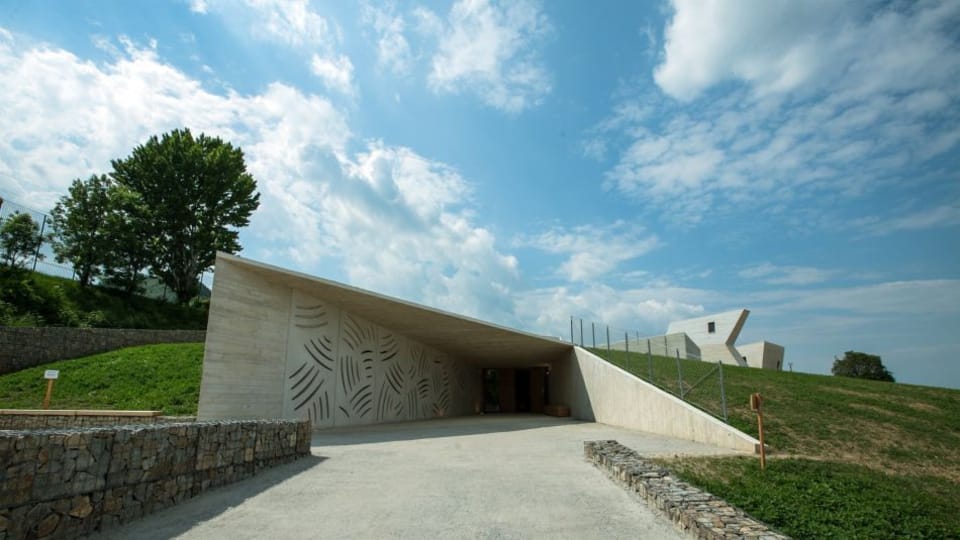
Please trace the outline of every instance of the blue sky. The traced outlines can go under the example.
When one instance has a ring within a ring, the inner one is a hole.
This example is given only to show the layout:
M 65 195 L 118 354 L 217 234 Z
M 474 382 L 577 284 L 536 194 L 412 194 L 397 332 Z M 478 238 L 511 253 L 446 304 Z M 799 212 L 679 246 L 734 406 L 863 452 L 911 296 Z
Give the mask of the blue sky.
M 649 336 L 664 332 L 669 321 L 744 307 L 752 311 L 739 343 L 764 339 L 782 344 L 794 370 L 828 374 L 833 357 L 851 349 L 879 354 L 900 381 L 960 388 L 960 44 L 960 2 L 701 1 L 586 3 L 570 1 L 355 2 L 288 0 L 145 2 L 0 0 L 0 196 L 40 210 L 50 209 L 72 179 L 102 172 L 151 135 L 185 126 L 241 145 L 262 195 L 260 208 L 241 235 L 245 256 L 491 321 L 547 334 L 568 335 L 571 314 Z

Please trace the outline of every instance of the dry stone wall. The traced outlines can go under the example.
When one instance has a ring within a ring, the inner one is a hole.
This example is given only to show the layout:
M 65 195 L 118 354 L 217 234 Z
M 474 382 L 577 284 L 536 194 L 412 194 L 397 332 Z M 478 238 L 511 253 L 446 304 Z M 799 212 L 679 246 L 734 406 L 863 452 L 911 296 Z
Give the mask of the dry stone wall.
M 746 539 L 769 540 L 789 540 L 788 536 L 779 533 L 720 498 L 690 485 L 676 478 L 666 470 L 643 459 L 634 450 L 612 441 L 585 441 L 584 446 L 585 457 L 617 483 L 666 514 L 675 524 L 699 540 L 741 540 Z
M 142 415 L 135 416 L 125 415 L 97 414 L 84 414 L 73 411 L 63 411 L 64 414 L 51 414 L 52 411 L 42 411 L 42 414 L 29 414 L 29 411 L 20 411 L 0 410 L 0 430 L 66 429 L 124 425 L 131 424 L 145 424 L 187 422 L 195 421 L 195 417 L 189 416 L 164 416 Z
M 127 522 L 178 503 L 212 488 L 246 478 L 265 468 L 292 461 L 310 453 L 310 424 L 305 421 L 219 421 L 110 427 L 70 430 L 0 431 L 0 540 L 31 538 L 71 539 Z
M 185 343 L 205 341 L 205 330 L 167 330 L 53 327 L 0 327 L 0 375 L 43 364 L 65 359 L 75 358 L 133 346 L 161 343 Z

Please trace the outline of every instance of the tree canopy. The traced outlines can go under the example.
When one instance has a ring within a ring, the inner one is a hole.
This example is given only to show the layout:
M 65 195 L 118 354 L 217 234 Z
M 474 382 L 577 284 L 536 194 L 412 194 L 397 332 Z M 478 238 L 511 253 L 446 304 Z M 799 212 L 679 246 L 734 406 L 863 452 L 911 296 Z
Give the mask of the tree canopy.
M 40 259 L 44 258 L 44 254 L 37 252 L 42 240 L 40 228 L 29 214 L 19 212 L 15 212 L 5 219 L 0 226 L 0 250 L 2 250 L 2 263 L 13 268 L 22 268 L 30 258 L 35 256 Z
M 856 351 L 847 351 L 842 359 L 836 357 L 831 371 L 834 375 L 841 376 L 883 381 L 895 382 L 894 375 L 883 366 L 880 356 Z
M 109 211 L 111 201 L 109 192 L 112 186 L 110 178 L 104 175 L 93 175 L 86 181 L 75 179 L 69 188 L 68 195 L 61 198 L 56 204 L 52 212 L 52 224 L 57 233 L 53 238 L 53 246 L 57 262 L 61 263 L 67 260 L 71 262 L 82 287 L 86 286 L 101 273 L 107 252 L 113 247 L 114 241 L 107 226 L 105 218 Z
M 150 270 L 174 291 L 181 302 L 185 302 L 196 295 L 199 289 L 199 275 L 213 265 L 217 250 L 233 253 L 240 250 L 237 228 L 248 225 L 250 215 L 260 206 L 254 178 L 247 172 L 242 150 L 216 137 L 193 136 L 188 128 L 149 138 L 146 143 L 135 148 L 128 158 L 113 161 L 113 179 L 140 198 L 131 218 L 150 225 L 151 233 L 144 240 L 150 251 Z

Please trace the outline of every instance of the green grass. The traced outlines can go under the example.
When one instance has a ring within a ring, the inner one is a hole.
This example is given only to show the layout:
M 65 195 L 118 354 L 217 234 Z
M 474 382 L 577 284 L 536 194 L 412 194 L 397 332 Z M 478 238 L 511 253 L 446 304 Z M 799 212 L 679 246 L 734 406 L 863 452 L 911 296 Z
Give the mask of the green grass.
M 197 410 L 203 353 L 203 344 L 163 344 L 128 348 L 83 358 L 56 362 L 0 376 L 0 408 L 41 409 L 46 385 L 42 373 L 48 369 L 61 370 L 55 385 L 50 408 L 59 409 L 161 410 L 168 415 L 195 415 Z
M 205 305 L 195 307 L 179 305 L 134 295 L 128 296 L 117 290 L 96 286 L 81 287 L 77 281 L 0 266 L 0 324 L 8 326 L 42 326 L 46 325 L 166 329 L 202 329 L 206 327 L 207 311 Z
M 782 531 L 798 538 L 909 537 L 910 530 L 927 531 L 915 537 L 960 537 L 960 517 L 955 509 L 960 508 L 960 391 L 838 377 L 723 366 L 730 424 L 757 437 L 756 414 L 749 409 L 749 395 L 755 391 L 763 394 L 765 443 L 772 449 L 765 474 L 759 473 L 757 459 L 680 459 L 667 464 L 685 478 L 730 501 Z M 717 415 L 720 409 L 719 383 L 716 372 L 688 396 L 692 404 Z M 593 351 L 643 378 L 649 378 L 649 366 L 646 355 Z M 676 359 L 653 357 L 654 383 L 674 392 L 678 389 Z M 712 364 L 681 359 L 685 383 L 714 368 Z M 938 513 L 917 510 L 920 506 L 942 510 Z M 900 528 L 889 523 L 909 523 L 909 530 Z

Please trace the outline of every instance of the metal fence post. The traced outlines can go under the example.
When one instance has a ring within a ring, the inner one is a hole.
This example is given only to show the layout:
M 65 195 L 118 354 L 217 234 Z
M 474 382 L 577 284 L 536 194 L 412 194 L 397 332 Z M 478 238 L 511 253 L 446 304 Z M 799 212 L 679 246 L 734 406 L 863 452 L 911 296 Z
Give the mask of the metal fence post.
M 682 375 L 682 371 L 680 359 L 679 354 L 679 349 L 675 349 L 676 353 L 676 361 L 678 373 L 678 377 L 679 391 L 681 399 L 684 399 L 684 393 Z
M 647 340 L 648 350 L 648 354 L 649 376 L 649 381 L 652 382 L 654 381 L 653 373 L 652 355 L 651 350 L 651 344 L 650 340 Z
M 606 336 L 607 346 L 608 356 L 609 358 L 611 353 L 610 338 L 610 332 L 609 325 L 607 325 L 606 328 Z
M 39 239 L 37 247 L 35 252 L 35 256 L 32 270 L 35 272 L 36 271 L 37 263 L 39 256 L 39 252 L 42 246 L 43 242 L 43 234 L 45 230 L 46 219 L 47 217 L 44 213 L 40 232 Z
M 723 374 L 722 361 L 718 361 L 719 378 L 721 397 L 722 410 L 724 421 L 728 423 L 728 418 L 726 401 L 724 381 Z
M 581 317 L 580 320 L 580 346 L 584 348 L 584 342 L 583 325 L 583 321 Z
M 591 321 L 591 328 L 592 338 L 593 348 L 596 349 L 596 344 L 595 327 L 595 323 Z
M 625 360 L 624 362 L 625 368 L 628 372 L 630 355 L 629 342 L 628 332 L 625 332 Z
M 572 315 L 570 318 L 570 331 L 571 343 L 575 345 L 574 326 L 574 318 Z

